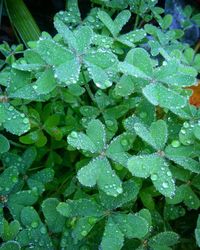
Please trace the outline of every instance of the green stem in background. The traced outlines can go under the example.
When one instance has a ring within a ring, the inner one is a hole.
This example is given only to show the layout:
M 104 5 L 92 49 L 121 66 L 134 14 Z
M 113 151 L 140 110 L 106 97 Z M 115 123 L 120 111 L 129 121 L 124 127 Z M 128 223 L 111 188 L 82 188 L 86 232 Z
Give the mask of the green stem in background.
M 9 140 L 9 143 L 14 146 L 20 148 L 26 148 L 27 146 L 26 145 L 22 145 L 11 140 Z
M 140 18 L 138 14 L 137 13 L 134 26 L 134 30 L 137 29 L 139 22 Z
M 93 102 L 95 103 L 95 99 L 93 94 L 88 83 L 87 82 L 85 75 L 83 70 L 81 70 L 81 72 L 85 85 L 85 89 L 87 90 L 88 94 Z
M 19 36 L 26 46 L 27 48 L 27 43 L 30 41 L 35 41 L 39 39 L 41 33 L 36 23 L 28 9 L 24 3 L 23 0 L 4 0 L 4 3 L 12 26 L 17 33 L 17 37 Z

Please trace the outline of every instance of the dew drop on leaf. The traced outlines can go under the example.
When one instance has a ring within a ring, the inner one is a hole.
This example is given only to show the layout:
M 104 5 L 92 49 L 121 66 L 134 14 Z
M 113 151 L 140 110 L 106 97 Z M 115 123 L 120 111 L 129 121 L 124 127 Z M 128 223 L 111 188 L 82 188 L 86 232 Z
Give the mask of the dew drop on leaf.
M 85 230 L 81 232 L 82 237 L 83 236 L 86 236 L 87 234 L 87 230 L 86 232 Z
M 183 125 L 184 128 L 189 128 L 190 126 L 188 122 L 184 122 Z
M 23 123 L 27 124 L 28 122 L 29 124 L 29 119 L 28 118 L 24 118 L 23 121 Z
M 163 188 L 168 188 L 169 186 L 167 182 L 163 182 L 162 185 Z
M 158 176 L 156 174 L 152 174 L 151 177 L 152 180 L 154 181 L 158 179 Z
M 75 138 L 79 137 L 78 136 L 77 132 L 73 131 L 71 134 L 71 137 Z
M 38 222 L 37 221 L 33 221 L 31 224 L 32 229 L 33 228 L 37 228 L 38 226 Z
M 172 147 L 176 148 L 180 146 L 181 144 L 179 140 L 173 140 L 171 144 L 172 146 Z
M 122 146 L 127 146 L 128 145 L 128 141 L 126 139 L 122 139 L 121 142 Z
M 181 131 L 179 131 L 183 134 L 186 134 L 186 130 L 185 129 L 181 129 Z

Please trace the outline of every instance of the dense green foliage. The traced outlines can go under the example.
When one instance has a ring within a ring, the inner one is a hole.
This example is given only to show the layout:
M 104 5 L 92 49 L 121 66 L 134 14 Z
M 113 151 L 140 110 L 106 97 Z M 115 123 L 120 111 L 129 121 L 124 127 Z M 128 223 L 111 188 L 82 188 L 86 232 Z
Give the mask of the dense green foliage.
M 200 244 L 200 218 L 197 213 L 200 206 L 200 164 L 199 160 L 200 148 L 200 110 L 188 103 L 192 91 L 186 87 L 197 84 L 197 75 L 200 71 L 200 55 L 180 40 L 184 34 L 184 30 L 170 30 L 172 16 L 163 14 L 163 9 L 156 7 L 156 0 L 91 1 L 98 4 L 82 21 L 76 0 L 69 0 L 67 11 L 56 14 L 54 22 L 58 34 L 53 38 L 45 31 L 37 42 L 28 42 L 29 49 L 22 51 L 22 46 L 10 47 L 3 43 L 0 48 L 5 57 L 0 74 L 1 93 L 0 98 L 0 158 L 1 162 L 0 187 L 0 237 L 2 241 L 1 250 L 38 249 L 88 250 L 92 249 L 111 250 L 143 250 L 197 249 Z M 154 20 L 155 25 L 145 23 Z M 133 26 L 133 17 L 137 17 Z M 15 56 L 22 52 L 22 57 Z M 198 16 L 192 18 L 198 21 Z

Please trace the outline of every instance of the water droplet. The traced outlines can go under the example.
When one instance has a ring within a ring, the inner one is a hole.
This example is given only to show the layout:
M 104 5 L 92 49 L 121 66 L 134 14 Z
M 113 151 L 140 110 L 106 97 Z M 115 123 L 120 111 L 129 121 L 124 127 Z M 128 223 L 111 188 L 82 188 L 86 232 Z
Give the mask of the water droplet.
M 163 188 L 168 188 L 169 186 L 167 182 L 163 182 L 162 184 Z
M 88 16 L 88 21 L 92 23 L 96 22 L 95 21 L 94 17 L 90 16 Z
M 119 186 L 116 190 L 120 195 L 123 191 L 124 190 L 120 187 Z
M 186 134 L 186 130 L 185 129 L 181 129 L 181 131 L 179 131 L 183 134 Z
M 13 176 L 12 178 L 12 182 L 15 183 L 19 180 L 18 179 L 17 176 Z
M 81 232 L 82 237 L 83 236 L 86 236 L 87 234 L 87 230 L 86 232 L 85 230 Z
M 12 107 L 11 105 L 8 109 L 9 111 L 13 111 L 14 109 L 13 105 Z
M 77 132 L 73 131 L 71 134 L 71 137 L 76 139 L 77 137 L 78 139 L 78 135 Z
M 89 224 L 94 225 L 97 221 L 98 220 L 94 217 L 90 217 L 88 220 Z
M 169 171 L 167 171 L 167 176 L 172 176 L 171 172 Z
M 192 141 L 191 140 L 187 140 L 186 142 L 188 145 L 192 143 Z
M 189 128 L 189 126 L 190 126 L 188 122 L 184 122 L 183 125 L 184 128 Z
M 37 221 L 33 221 L 31 224 L 32 229 L 33 228 L 37 228 L 38 226 L 38 222 Z
M 181 144 L 179 140 L 173 140 L 171 144 L 173 148 L 174 146 L 175 148 L 180 146 Z
M 29 119 L 28 118 L 24 118 L 23 121 L 23 123 L 27 124 L 28 122 L 29 124 Z
M 127 146 L 128 144 L 128 140 L 126 139 L 122 139 L 121 142 L 122 146 Z
M 157 174 L 152 174 L 151 177 L 152 180 L 154 181 L 158 179 L 158 178 Z

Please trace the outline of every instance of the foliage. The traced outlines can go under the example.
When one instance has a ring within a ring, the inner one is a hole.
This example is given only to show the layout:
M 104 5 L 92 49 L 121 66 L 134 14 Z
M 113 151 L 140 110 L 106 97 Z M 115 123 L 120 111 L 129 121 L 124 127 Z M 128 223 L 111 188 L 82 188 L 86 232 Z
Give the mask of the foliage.
M 0 249 L 71 249 L 75 250 L 98 249 L 107 250 L 132 249 L 143 250 L 196 249 L 200 244 L 200 220 L 198 216 L 200 184 L 200 165 L 199 161 L 200 145 L 200 110 L 188 102 L 192 93 L 190 86 L 197 85 L 197 76 L 200 71 L 200 57 L 188 44 L 180 42 L 184 31 L 169 29 L 173 18 L 169 15 L 163 15 L 163 10 L 156 6 L 157 1 L 141 1 L 93 0 L 93 7 L 85 18 L 81 18 L 77 1 L 69 0 L 67 10 L 56 14 L 54 22 L 58 34 L 53 37 L 44 31 L 39 40 L 28 43 L 28 49 L 24 51 L 21 45 L 10 47 L 6 44 L 1 45 L 0 50 L 5 57 L 0 74 L 1 93 L 0 100 L 0 155 L 1 163 L 0 186 L 0 237 L 2 242 Z M 135 26 L 131 23 L 135 17 Z M 23 52 L 21 57 L 16 55 Z

